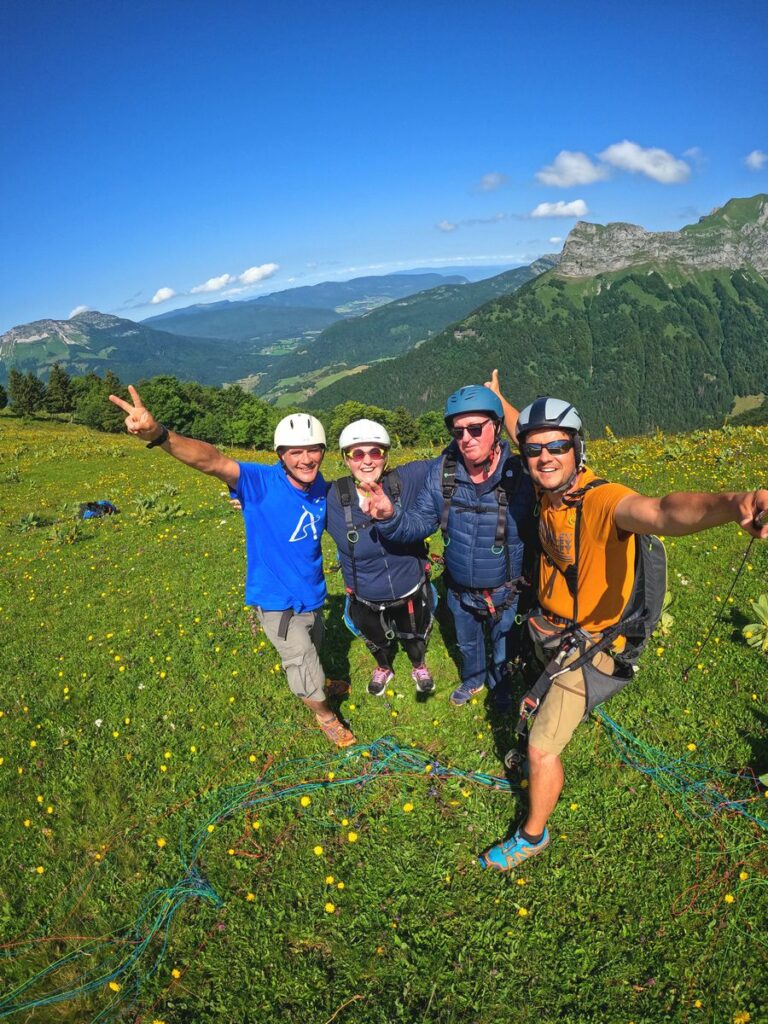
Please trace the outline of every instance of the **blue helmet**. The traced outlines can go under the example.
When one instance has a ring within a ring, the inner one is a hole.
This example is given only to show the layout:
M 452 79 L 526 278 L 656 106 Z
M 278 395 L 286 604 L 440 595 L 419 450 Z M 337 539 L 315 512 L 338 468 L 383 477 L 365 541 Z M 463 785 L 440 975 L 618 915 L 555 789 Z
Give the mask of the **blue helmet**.
M 500 398 L 489 388 L 481 385 L 468 385 L 462 387 L 449 396 L 446 402 L 444 410 L 444 419 L 447 427 L 450 428 L 454 417 L 461 414 L 485 412 L 495 419 L 501 421 L 504 415 L 503 408 Z

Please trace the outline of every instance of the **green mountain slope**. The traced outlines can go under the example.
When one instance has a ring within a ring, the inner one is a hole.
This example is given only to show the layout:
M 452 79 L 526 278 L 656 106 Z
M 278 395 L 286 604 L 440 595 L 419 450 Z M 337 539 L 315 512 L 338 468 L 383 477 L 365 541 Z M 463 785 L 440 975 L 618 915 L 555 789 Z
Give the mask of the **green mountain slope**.
M 520 267 L 475 283 L 445 284 L 387 304 L 361 316 L 337 322 L 322 332 L 312 344 L 275 363 L 259 382 L 259 392 L 272 399 L 288 392 L 295 401 L 312 395 L 318 370 L 332 368 L 335 373 L 383 359 L 390 359 L 415 347 L 493 298 L 510 293 L 556 264 L 557 256 L 545 256 L 529 266 Z
M 189 337 L 223 338 L 228 340 L 252 342 L 260 347 L 267 347 L 291 338 L 296 342 L 308 340 L 343 316 L 331 309 L 285 306 L 270 307 L 246 303 L 216 303 L 211 307 L 196 307 L 195 312 L 184 310 L 143 321 L 143 326 Z
M 313 369 L 342 362 L 352 366 L 372 360 L 396 356 L 433 336 L 448 325 L 464 318 L 473 310 L 494 298 L 511 293 L 528 281 L 551 268 L 555 258 L 546 257 L 530 266 L 521 267 L 472 284 L 442 285 L 385 305 L 365 315 L 337 323 L 323 331 L 307 353 L 308 368 Z
M 141 322 L 156 329 L 194 337 L 213 337 L 261 343 L 262 347 L 272 346 L 281 341 L 296 344 L 311 341 L 317 333 L 344 317 L 360 315 L 383 304 L 441 284 L 465 282 L 461 276 L 425 273 L 410 275 L 388 275 L 361 277 L 339 282 L 325 282 L 312 286 L 302 286 L 248 300 L 219 302 L 206 305 L 197 305 L 148 318 Z
M 768 392 L 768 281 L 753 268 L 686 272 L 671 265 L 647 266 L 575 280 L 551 270 L 512 295 L 492 302 L 417 349 L 393 361 L 336 382 L 313 398 L 316 408 L 329 408 L 346 399 L 373 400 L 384 408 L 404 404 L 413 414 L 440 408 L 447 394 L 465 383 L 485 380 L 492 367 L 499 367 L 505 391 L 518 407 L 542 392 L 559 395 L 576 402 L 594 434 L 607 424 L 620 433 L 642 433 L 656 428 L 680 429 L 722 422 L 736 396 Z
M 81 375 L 92 371 L 102 375 L 108 368 L 126 382 L 163 373 L 206 384 L 223 384 L 237 376 L 256 372 L 267 360 L 254 354 L 242 345 L 222 339 L 185 337 L 153 329 L 135 322 L 89 310 L 67 321 L 44 320 L 14 328 L 0 337 L 0 377 L 5 379 L 11 366 L 45 376 L 56 361 L 72 375 Z

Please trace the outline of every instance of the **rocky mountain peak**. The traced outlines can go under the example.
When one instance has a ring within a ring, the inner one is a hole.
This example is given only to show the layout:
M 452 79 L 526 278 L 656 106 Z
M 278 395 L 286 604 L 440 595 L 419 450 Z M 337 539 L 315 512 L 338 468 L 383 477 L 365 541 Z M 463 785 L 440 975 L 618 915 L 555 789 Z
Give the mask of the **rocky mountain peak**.
M 558 271 L 565 276 L 584 277 L 649 263 L 674 263 L 685 268 L 702 270 L 733 269 L 750 264 L 762 273 L 768 272 L 768 195 L 762 194 L 749 198 L 732 200 L 698 221 L 675 232 L 649 232 L 637 225 L 618 222 L 606 225 L 578 222 L 566 239 Z

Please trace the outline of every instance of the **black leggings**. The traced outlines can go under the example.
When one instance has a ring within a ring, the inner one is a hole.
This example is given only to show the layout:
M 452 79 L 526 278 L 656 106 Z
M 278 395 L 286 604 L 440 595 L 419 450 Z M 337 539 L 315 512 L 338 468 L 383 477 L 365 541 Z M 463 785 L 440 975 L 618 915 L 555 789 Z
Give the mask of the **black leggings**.
M 360 632 L 366 644 L 380 666 L 391 669 L 396 649 L 396 640 L 400 640 L 413 666 L 423 665 L 432 622 L 431 592 L 428 584 L 414 593 L 405 603 L 382 609 L 372 608 L 356 599 L 354 594 L 350 595 L 348 613 L 351 620 Z M 384 623 L 390 633 L 395 632 L 395 638 L 387 638 Z M 416 637 L 408 638 L 407 634 L 416 633 Z M 413 622 L 411 616 L 411 609 L 408 605 L 412 606 Z

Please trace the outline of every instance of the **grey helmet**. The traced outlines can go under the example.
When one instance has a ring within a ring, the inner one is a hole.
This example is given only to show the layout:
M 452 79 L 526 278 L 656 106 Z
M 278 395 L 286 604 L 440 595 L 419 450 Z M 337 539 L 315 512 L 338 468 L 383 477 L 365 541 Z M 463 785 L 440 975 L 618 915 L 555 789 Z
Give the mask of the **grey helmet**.
M 577 473 L 586 466 L 586 447 L 582 419 L 574 406 L 566 401 L 548 396 L 540 396 L 522 410 L 519 415 L 517 426 L 517 438 L 519 444 L 528 433 L 539 430 L 560 430 L 570 433 L 574 439 Z

